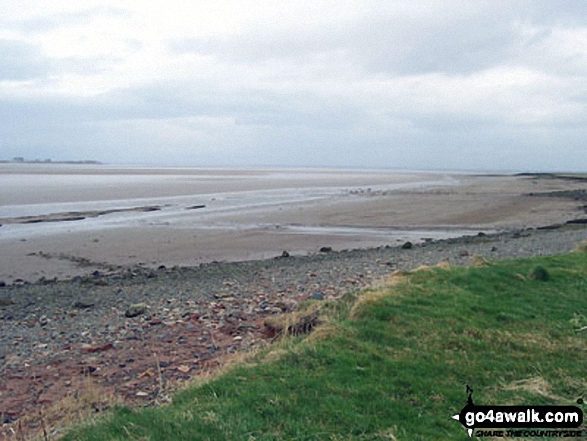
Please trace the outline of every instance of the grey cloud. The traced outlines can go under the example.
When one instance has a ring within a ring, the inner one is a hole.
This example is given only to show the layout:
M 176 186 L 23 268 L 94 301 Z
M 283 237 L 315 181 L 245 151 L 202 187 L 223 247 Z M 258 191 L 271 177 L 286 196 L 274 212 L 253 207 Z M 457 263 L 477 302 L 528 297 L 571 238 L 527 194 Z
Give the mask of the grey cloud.
M 369 73 L 388 73 L 392 75 L 410 75 L 437 72 L 452 74 L 467 74 L 497 65 L 510 63 L 518 57 L 524 46 L 540 45 L 550 34 L 546 28 L 531 38 L 521 37 L 515 27 L 524 24 L 542 26 L 572 26 L 585 20 L 587 13 L 580 9 L 581 1 L 556 2 L 522 0 L 518 2 L 495 0 L 494 1 L 446 2 L 445 7 L 427 10 L 427 2 L 414 2 L 414 11 L 419 6 L 423 12 L 407 15 L 403 12 L 396 14 L 392 6 L 385 8 L 374 6 L 363 15 L 343 23 L 324 23 L 299 31 L 295 29 L 271 29 L 260 27 L 251 27 L 233 35 L 206 39 L 182 39 L 170 41 L 168 45 L 170 51 L 177 53 L 190 52 L 219 58 L 223 61 L 254 64 L 272 60 L 292 58 L 301 64 L 311 63 L 316 55 L 335 54 L 344 62 L 361 66 Z
M 393 15 L 393 11 L 380 11 L 374 8 L 366 15 L 344 23 L 324 23 L 301 32 L 294 29 L 271 30 L 260 28 L 251 28 L 237 34 L 220 38 L 175 40 L 169 43 L 170 50 L 176 52 L 192 52 L 240 62 L 256 63 L 281 58 L 294 58 L 303 63 L 311 61 L 314 55 L 336 53 L 348 63 L 356 63 L 372 71 L 389 72 L 395 74 L 413 74 L 429 72 L 468 72 L 481 69 L 505 58 L 514 37 L 512 24 L 507 18 L 508 6 L 504 8 L 486 8 L 479 10 L 469 7 L 459 14 L 454 14 L 448 7 L 441 15 L 430 13 L 407 17 Z

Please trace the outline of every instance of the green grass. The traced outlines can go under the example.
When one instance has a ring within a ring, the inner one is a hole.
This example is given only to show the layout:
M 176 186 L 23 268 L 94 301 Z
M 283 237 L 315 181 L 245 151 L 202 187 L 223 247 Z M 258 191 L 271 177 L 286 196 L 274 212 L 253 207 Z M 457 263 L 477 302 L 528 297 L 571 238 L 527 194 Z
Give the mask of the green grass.
M 135 410 L 119 408 L 106 418 L 72 430 L 64 439 L 71 440 L 305 440 L 469 440 L 459 423 L 450 419 L 466 403 L 465 384 L 472 385 L 476 404 L 575 404 L 577 399 L 587 395 L 587 332 L 577 333 L 576 329 L 587 325 L 587 253 L 575 253 L 557 257 L 498 262 L 489 267 L 440 269 L 412 273 L 401 282 L 325 305 L 324 310 L 331 321 L 313 335 L 283 341 L 252 360 L 207 383 L 181 392 L 165 407 Z M 549 280 L 535 280 L 529 276 L 538 264 L 548 271 Z

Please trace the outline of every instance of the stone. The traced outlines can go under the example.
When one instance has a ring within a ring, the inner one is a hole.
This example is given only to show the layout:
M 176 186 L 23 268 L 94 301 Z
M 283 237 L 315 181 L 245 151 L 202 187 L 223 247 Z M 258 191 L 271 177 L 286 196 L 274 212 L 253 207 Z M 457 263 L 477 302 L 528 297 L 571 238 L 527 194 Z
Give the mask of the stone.
M 316 300 L 320 301 L 324 300 L 324 294 L 320 292 L 315 292 L 311 297 L 312 300 Z
M 103 345 L 87 346 L 82 347 L 82 352 L 89 353 L 93 353 L 105 351 L 114 348 L 114 344 L 110 342 Z
M 74 301 L 73 307 L 80 309 L 87 309 L 92 307 L 96 304 L 92 301 L 88 299 L 81 299 L 75 302 Z
M 146 313 L 149 307 L 144 303 L 137 303 L 139 304 L 134 304 L 129 306 L 125 312 L 125 316 L 128 318 L 131 318 L 139 316 Z
M 11 298 L 7 297 L 0 297 L 0 307 L 9 306 L 13 304 L 15 304 L 14 303 Z
M 408 241 L 404 243 L 401 247 L 403 249 L 412 249 L 413 245 L 410 241 Z
M 332 252 L 332 247 L 321 247 L 319 251 L 322 253 L 328 253 Z

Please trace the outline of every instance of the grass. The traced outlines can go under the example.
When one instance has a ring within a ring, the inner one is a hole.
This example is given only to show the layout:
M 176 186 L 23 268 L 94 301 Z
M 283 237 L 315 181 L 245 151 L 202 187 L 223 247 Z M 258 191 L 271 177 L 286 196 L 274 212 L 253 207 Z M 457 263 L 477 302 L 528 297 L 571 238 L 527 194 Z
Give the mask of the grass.
M 395 277 L 385 286 L 362 294 L 350 295 L 336 303 L 321 303 L 327 322 L 308 336 L 284 338 L 267 350 L 210 381 L 187 389 L 175 396 L 172 403 L 164 407 L 134 410 L 120 406 L 107 417 L 72 429 L 65 440 L 415 440 L 470 440 L 458 422 L 450 419 L 466 403 L 465 384 L 472 385 L 476 404 L 554 404 L 575 405 L 578 398 L 587 396 L 587 332 L 576 331 L 587 324 L 587 253 L 573 253 L 563 256 L 487 263 L 481 267 L 424 269 Z M 539 266 L 549 272 L 548 280 L 533 279 L 530 274 Z

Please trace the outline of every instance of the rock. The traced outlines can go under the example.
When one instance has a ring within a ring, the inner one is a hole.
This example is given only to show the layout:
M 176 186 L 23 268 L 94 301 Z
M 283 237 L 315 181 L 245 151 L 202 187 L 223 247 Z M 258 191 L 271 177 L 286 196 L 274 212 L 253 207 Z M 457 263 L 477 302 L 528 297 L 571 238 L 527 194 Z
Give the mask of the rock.
M 0 297 L 0 307 L 9 306 L 13 304 L 15 304 L 14 303 L 11 298 L 7 297 Z
M 570 225 L 578 225 L 587 224 L 587 218 L 583 218 L 579 219 L 576 219 L 565 222 L 565 224 Z
M 413 244 L 409 241 L 405 242 L 401 247 L 403 249 L 411 249 L 413 248 Z
M 96 304 L 92 301 L 88 299 L 81 299 L 75 302 L 74 301 L 73 307 L 80 309 L 87 309 L 92 307 Z
M 114 347 L 113 343 L 107 343 L 103 345 L 91 346 L 87 346 L 82 348 L 82 352 L 91 353 L 100 352 L 108 350 L 113 348 Z
M 459 253 L 458 253 L 460 257 L 466 257 L 470 255 L 469 251 L 465 249 L 463 249 L 459 250 Z
M 87 375 L 95 373 L 97 370 L 98 372 L 98 367 L 91 365 L 87 365 L 89 366 L 82 366 L 80 369 L 80 373 L 84 375 Z
M 129 306 L 125 313 L 126 318 L 131 318 L 139 316 L 147 312 L 147 311 L 149 307 L 144 303 L 137 303 L 139 304 L 134 304 Z
M 11 415 L 7 413 L 0 413 L 0 424 L 9 424 L 17 420 L 16 419 L 16 418 Z
M 6 284 L 4 281 L 0 281 L 0 287 L 5 287 L 6 285 Z
M 315 292 L 310 298 L 313 300 L 317 300 L 321 301 L 324 300 L 324 294 L 320 292 Z
M 289 252 L 285 250 L 284 250 L 281 255 L 282 258 L 289 258 L 290 256 Z
M 139 397 L 144 398 L 149 396 L 149 394 L 141 391 L 138 392 L 134 395 L 137 397 Z
M 328 253 L 332 252 L 332 247 L 321 247 L 319 251 L 322 253 Z
M 219 292 L 221 293 L 216 293 L 212 296 L 216 299 L 224 299 L 232 297 L 232 294 L 227 292 Z
M 553 225 L 549 225 L 537 227 L 537 230 L 554 230 L 562 228 L 563 225 L 561 224 L 551 224 Z

